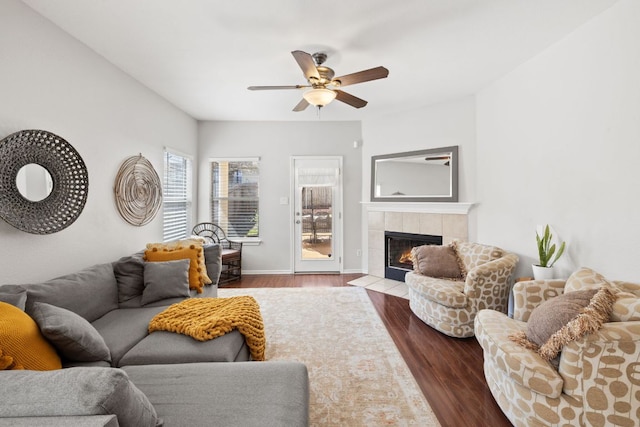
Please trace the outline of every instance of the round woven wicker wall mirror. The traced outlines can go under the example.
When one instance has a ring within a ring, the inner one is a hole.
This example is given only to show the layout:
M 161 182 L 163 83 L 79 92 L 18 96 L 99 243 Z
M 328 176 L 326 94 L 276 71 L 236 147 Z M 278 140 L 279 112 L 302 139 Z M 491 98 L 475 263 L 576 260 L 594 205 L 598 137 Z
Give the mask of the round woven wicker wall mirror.
M 88 173 L 84 162 L 78 152 L 65 140 L 59 136 L 45 130 L 23 130 L 10 135 L 0 141 L 0 217 L 15 228 L 33 234 L 51 234 L 67 228 L 78 218 L 84 207 L 88 196 Z M 41 196 L 31 197 L 22 185 L 25 179 L 20 171 L 27 165 L 37 165 L 45 170 L 41 174 L 45 187 Z
M 132 225 L 141 226 L 148 224 L 156 215 L 162 205 L 162 189 L 159 177 L 150 161 L 141 155 L 128 157 L 122 164 L 117 174 L 114 189 L 117 208 L 123 219 Z

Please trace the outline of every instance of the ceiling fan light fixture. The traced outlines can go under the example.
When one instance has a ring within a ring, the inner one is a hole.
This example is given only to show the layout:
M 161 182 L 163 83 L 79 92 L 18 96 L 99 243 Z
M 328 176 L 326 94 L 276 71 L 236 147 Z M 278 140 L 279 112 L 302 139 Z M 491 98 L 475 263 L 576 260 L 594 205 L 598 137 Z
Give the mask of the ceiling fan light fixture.
M 303 98 L 310 104 L 314 106 L 321 107 L 325 106 L 335 99 L 337 95 L 334 91 L 324 88 L 315 88 L 307 91 L 303 94 Z

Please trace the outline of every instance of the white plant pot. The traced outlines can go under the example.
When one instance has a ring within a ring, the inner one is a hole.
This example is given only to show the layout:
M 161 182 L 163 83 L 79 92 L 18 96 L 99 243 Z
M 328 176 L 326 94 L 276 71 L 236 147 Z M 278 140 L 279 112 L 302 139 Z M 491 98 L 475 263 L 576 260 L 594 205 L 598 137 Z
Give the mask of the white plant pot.
M 532 266 L 534 279 L 537 280 L 549 280 L 553 279 L 554 275 L 553 267 L 544 267 L 537 265 L 533 264 Z

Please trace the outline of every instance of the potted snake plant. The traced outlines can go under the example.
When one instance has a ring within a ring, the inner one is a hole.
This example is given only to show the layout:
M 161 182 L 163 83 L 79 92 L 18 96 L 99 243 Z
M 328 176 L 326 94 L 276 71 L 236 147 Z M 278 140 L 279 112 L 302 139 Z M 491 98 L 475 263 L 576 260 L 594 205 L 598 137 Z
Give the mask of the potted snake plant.
M 553 266 L 563 254 L 566 246 L 566 242 L 560 242 L 560 246 L 558 248 L 555 243 L 552 243 L 553 236 L 548 225 L 546 225 L 543 230 L 544 230 L 541 237 L 536 230 L 536 237 L 539 259 L 539 264 L 532 264 L 534 280 L 553 279 Z

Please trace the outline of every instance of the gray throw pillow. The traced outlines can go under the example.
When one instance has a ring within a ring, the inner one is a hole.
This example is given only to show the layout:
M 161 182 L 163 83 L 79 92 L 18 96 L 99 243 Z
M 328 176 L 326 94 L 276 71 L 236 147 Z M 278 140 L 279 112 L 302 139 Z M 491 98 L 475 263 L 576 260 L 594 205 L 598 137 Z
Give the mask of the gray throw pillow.
M 144 305 L 167 298 L 186 297 L 190 297 L 189 288 L 189 274 L 190 259 L 181 259 L 179 260 L 157 262 L 146 262 L 144 265 L 144 290 L 142 296 L 141 304 Z
M 113 263 L 113 268 L 117 283 L 118 289 L 118 301 L 120 304 L 143 294 L 144 286 L 144 262 L 141 254 L 135 254 L 132 256 L 124 257 Z
M 221 259 L 222 249 L 222 245 L 215 243 L 213 244 L 206 244 L 203 246 L 204 250 L 205 263 L 208 275 L 214 285 L 218 283 L 220 277 L 222 265 Z
M 24 370 L 4 371 L 0 383 L 0 413 L 4 417 L 18 417 L 98 415 L 116 414 L 119 427 L 154 427 L 162 423 L 148 398 L 130 380 L 125 372 L 117 368 L 91 367 L 83 368 L 77 367 L 50 371 L 32 371 Z
M 16 285 L 7 285 L 0 287 L 0 301 L 7 303 L 19 308 L 23 311 L 25 311 L 26 302 L 27 298 L 27 294 L 26 290 Z
M 35 303 L 31 314 L 38 325 L 42 333 L 65 359 L 75 362 L 93 362 L 100 361 L 111 362 L 111 353 L 103 338 L 93 326 L 84 318 L 68 310 L 45 303 Z

